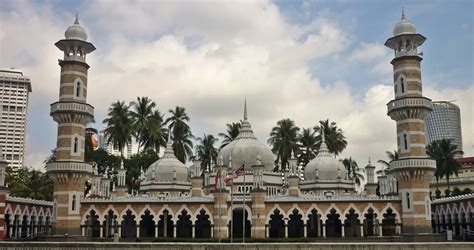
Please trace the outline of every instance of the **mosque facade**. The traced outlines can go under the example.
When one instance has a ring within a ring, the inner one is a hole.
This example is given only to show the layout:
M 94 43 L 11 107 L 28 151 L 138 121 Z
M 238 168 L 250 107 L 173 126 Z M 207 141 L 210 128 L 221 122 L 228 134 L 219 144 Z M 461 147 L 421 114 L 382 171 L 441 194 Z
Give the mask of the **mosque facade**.
M 292 157 L 280 172 L 274 172 L 275 156 L 267 145 L 259 141 L 254 134 L 245 104 L 242 126 L 236 139 L 220 150 L 217 162 L 210 167 L 201 171 L 201 162 L 197 159 L 189 169 L 176 158 L 169 139 L 163 157 L 148 167 L 142 178 L 139 194 L 130 195 L 125 181 L 126 171 L 122 164 L 117 173 L 117 182 L 96 172 L 91 164 L 84 161 L 84 130 L 87 124 L 92 121 L 94 108 L 87 103 L 88 67 L 85 56 L 96 49 L 88 40 L 86 32 L 77 19 L 66 31 L 65 38 L 57 42 L 56 46 L 65 54 L 59 62 L 61 69 L 59 101 L 51 104 L 51 115 L 58 124 L 58 155 L 56 161 L 47 164 L 47 173 L 54 181 L 54 201 L 51 207 L 52 234 L 104 238 L 118 237 L 122 239 L 151 238 L 159 237 L 172 238 L 217 238 L 240 237 L 263 238 L 305 237 L 360 237 L 426 234 L 433 232 L 432 211 L 429 182 L 435 170 L 435 162 L 427 158 L 425 151 L 426 143 L 424 119 L 432 110 L 431 100 L 422 95 L 420 56 L 416 50 L 425 41 L 425 37 L 417 33 L 415 25 L 403 16 L 395 26 L 392 37 L 384 44 L 394 50 L 393 69 L 395 99 L 387 104 L 388 114 L 397 124 L 397 139 L 400 158 L 390 163 L 390 181 L 381 182 L 381 196 L 376 193 L 375 167 L 369 162 L 366 167 L 367 182 L 362 193 L 357 193 L 355 181 L 349 177 L 345 168 L 328 150 L 323 135 L 319 154 L 306 165 L 303 174 L 299 169 L 296 158 Z M 468 201 L 463 207 L 465 214 L 465 226 L 472 224 L 472 207 Z M 91 197 L 84 197 L 84 183 L 89 180 L 92 184 Z M 237 177 L 230 181 L 225 177 L 232 176 Z M 6 232 L 12 228 L 7 222 Z

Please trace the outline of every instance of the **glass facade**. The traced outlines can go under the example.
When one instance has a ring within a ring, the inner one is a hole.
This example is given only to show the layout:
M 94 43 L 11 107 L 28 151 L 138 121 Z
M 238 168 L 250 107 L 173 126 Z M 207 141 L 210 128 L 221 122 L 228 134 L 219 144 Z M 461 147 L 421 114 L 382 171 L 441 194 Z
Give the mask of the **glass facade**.
M 453 140 L 453 144 L 457 145 L 459 150 L 463 150 L 462 143 L 461 120 L 460 110 L 458 106 L 450 102 L 433 102 L 433 111 L 426 119 L 427 132 L 428 138 L 428 142 L 444 139 L 449 139 Z

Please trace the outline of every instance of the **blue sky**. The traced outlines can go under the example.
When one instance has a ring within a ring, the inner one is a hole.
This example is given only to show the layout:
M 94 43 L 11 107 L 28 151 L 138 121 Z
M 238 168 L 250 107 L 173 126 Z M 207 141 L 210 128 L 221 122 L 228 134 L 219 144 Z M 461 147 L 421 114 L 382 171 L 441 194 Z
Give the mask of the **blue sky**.
M 472 128 L 474 112 L 473 64 L 473 1 L 456 1 L 235 1 L 231 2 L 97 1 L 3 1 L 0 7 L 0 26 L 6 27 L 0 34 L 0 67 L 14 67 L 22 69 L 32 78 L 33 91 L 31 95 L 28 123 L 27 163 L 41 169 L 41 162 L 55 145 L 56 125 L 49 116 L 49 104 L 57 100 L 59 67 L 56 60 L 62 55 L 54 46 L 55 41 L 63 38 L 63 32 L 73 22 L 76 9 L 97 51 L 89 56 L 89 102 L 96 107 L 96 122 L 93 126 L 100 129 L 108 106 L 117 99 L 131 101 L 137 96 L 148 96 L 154 99 L 163 113 L 177 105 L 185 106 L 190 114 L 193 132 L 198 136 L 207 133 L 216 134 L 225 129 L 225 123 L 240 120 L 243 97 L 248 96 L 250 120 L 259 139 L 265 142 L 272 126 L 280 119 L 289 117 L 302 127 L 309 127 L 326 118 L 336 121 L 346 133 L 350 145 L 342 156 L 352 156 L 364 163 L 369 157 L 380 159 L 384 157 L 384 151 L 395 148 L 395 124 L 386 115 L 385 103 L 393 98 L 391 64 L 392 52 L 383 46 L 398 19 L 404 6 L 407 18 L 417 24 L 417 31 L 428 38 L 420 50 L 424 52 L 422 66 L 425 95 L 435 100 L 456 100 L 462 111 L 464 142 L 464 149 L 468 155 L 474 155 Z

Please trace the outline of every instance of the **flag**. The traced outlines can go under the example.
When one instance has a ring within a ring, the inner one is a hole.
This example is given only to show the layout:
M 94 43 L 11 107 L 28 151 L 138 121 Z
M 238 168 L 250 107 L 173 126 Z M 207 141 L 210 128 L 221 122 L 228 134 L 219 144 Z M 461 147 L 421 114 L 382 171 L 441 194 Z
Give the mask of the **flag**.
M 217 188 L 219 180 L 221 176 L 221 171 L 220 168 L 215 177 L 214 191 L 217 191 Z
M 240 176 L 241 176 L 245 175 L 244 164 L 241 164 L 243 165 L 236 170 L 230 175 L 226 176 L 224 179 L 224 181 L 226 184 L 230 181 L 239 177 Z

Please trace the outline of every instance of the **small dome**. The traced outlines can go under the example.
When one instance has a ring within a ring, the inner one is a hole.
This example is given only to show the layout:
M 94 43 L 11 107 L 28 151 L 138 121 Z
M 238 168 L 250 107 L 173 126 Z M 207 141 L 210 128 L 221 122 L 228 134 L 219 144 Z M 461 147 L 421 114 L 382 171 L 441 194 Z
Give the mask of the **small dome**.
M 273 171 L 275 164 L 275 156 L 267 145 L 257 140 L 254 134 L 250 124 L 247 119 L 247 114 L 246 103 L 244 106 L 244 119 L 242 122 L 242 126 L 239 131 L 239 134 L 236 139 L 220 150 L 217 158 L 222 159 L 225 164 L 228 163 L 230 158 L 232 159 L 233 169 L 236 170 L 243 164 L 245 164 L 245 170 L 251 170 L 251 166 L 256 164 L 257 155 L 261 158 L 261 163 L 265 166 L 265 170 L 269 171 Z
M 334 155 L 330 154 L 324 139 L 324 133 L 323 138 L 318 155 L 306 165 L 304 174 L 306 180 L 337 180 L 339 177 L 343 179 L 347 176 L 347 171 L 342 163 L 335 158 Z
M 393 31 L 393 35 L 395 36 L 405 34 L 416 34 L 416 28 L 415 24 L 405 18 L 404 12 L 402 9 L 402 17 L 400 21 L 396 24 Z
M 176 157 L 173 151 L 172 146 L 171 139 L 167 145 L 163 157 L 158 160 L 152 164 L 148 167 L 146 175 L 146 179 L 153 182 L 173 182 L 171 181 L 183 182 L 188 180 L 188 170 L 186 166 L 180 161 Z
M 87 34 L 85 30 L 79 23 L 78 19 L 78 15 L 76 13 L 76 18 L 74 23 L 71 27 L 70 25 L 65 32 L 65 38 L 68 39 L 76 39 L 84 41 L 88 40 L 87 39 Z

